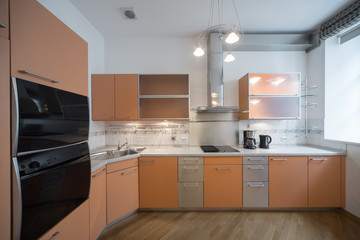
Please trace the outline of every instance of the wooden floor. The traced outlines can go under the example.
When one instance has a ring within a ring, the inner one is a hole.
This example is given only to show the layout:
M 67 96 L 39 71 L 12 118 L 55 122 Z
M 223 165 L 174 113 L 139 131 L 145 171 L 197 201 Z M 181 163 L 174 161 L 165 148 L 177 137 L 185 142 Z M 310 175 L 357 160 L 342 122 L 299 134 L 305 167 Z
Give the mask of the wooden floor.
M 360 223 L 342 212 L 338 211 L 322 212 L 271 212 L 239 211 L 232 212 L 139 212 L 116 224 L 105 230 L 98 240 L 124 240 L 161 239 L 178 240 L 187 239 L 191 240 L 214 239 L 224 240 L 229 239 L 239 239 L 243 240 L 248 239 L 260 240 L 275 239 L 299 239 L 304 240 L 333 239 L 348 240 L 353 239 L 360 240 Z

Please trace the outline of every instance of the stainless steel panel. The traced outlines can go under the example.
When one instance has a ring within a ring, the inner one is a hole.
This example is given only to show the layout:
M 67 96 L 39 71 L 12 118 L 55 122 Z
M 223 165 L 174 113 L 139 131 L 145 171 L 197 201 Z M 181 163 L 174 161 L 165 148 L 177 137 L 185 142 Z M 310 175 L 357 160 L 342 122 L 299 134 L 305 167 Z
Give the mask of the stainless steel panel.
M 268 157 L 266 156 L 262 156 L 264 157 L 243 157 L 243 164 L 268 164 Z
M 262 165 L 258 164 L 260 165 L 243 165 L 243 181 L 268 181 L 268 165 Z
M 195 165 L 200 165 L 198 164 L 202 165 L 203 163 L 203 157 L 199 157 L 189 156 L 191 157 L 185 156 L 187 157 L 178 157 L 178 164 L 181 165 L 190 165 L 194 164 Z
M 243 182 L 243 207 L 268 207 L 268 182 Z
M 203 182 L 203 165 L 179 165 L 178 168 L 178 181 L 181 182 Z
M 19 111 L 18 92 L 17 90 L 16 79 L 17 78 L 13 77 L 11 79 L 11 115 L 12 113 L 11 120 L 11 127 L 12 129 L 11 136 L 12 146 L 11 144 L 12 150 L 12 156 L 16 156 L 17 152 L 18 141 L 19 125 L 19 114 L 18 116 Z
M 203 183 L 201 182 L 189 182 L 185 183 L 178 183 L 178 192 L 179 208 L 185 207 L 203 207 Z
M 18 166 L 17 158 L 13 156 L 12 161 L 12 240 L 19 240 L 20 238 L 21 233 L 22 211 L 22 202 L 21 185 Z

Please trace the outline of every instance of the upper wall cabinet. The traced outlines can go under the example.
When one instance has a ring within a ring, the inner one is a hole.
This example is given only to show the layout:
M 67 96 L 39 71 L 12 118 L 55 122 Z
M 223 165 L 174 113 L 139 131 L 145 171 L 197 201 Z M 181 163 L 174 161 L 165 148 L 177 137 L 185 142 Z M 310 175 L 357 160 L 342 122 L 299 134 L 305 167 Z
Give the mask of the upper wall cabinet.
M 11 41 L 11 75 L 17 77 L 35 82 L 69 91 L 83 95 L 88 95 L 88 52 L 87 43 L 39 3 L 35 0 L 12 0 L 10 5 Z
M 0 0 L 0 37 L 5 37 L 3 38 L 9 39 L 9 0 Z
M 92 74 L 92 120 L 97 121 L 119 121 L 138 120 L 138 74 Z
M 189 119 L 189 79 L 187 74 L 178 74 L 176 75 L 140 75 L 139 82 L 140 89 L 139 91 L 140 119 Z
M 240 118 L 241 120 L 256 119 L 300 119 L 300 73 L 285 73 L 283 74 L 247 74 L 239 80 L 239 98 Z

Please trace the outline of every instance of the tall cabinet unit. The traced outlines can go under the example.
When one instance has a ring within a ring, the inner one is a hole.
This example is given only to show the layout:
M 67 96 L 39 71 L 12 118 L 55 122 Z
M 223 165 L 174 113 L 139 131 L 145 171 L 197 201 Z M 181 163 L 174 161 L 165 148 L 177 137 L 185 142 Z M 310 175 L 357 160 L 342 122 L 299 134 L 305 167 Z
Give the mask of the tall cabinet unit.
M 88 94 L 88 50 L 87 43 L 51 13 L 36 0 L 12 0 L 10 5 L 11 39 L 11 75 L 23 79 L 87 96 Z
M 301 114 L 300 101 L 300 73 L 265 74 L 256 74 L 248 73 L 239 80 L 239 102 L 240 120 L 259 119 L 299 119 Z
M 10 239 L 10 211 L 11 207 L 10 190 L 10 174 L 11 170 L 10 163 L 10 80 L 10 44 L 8 32 L 8 4 L 9 4 L 8 0 L 0 0 L 0 73 L 0 103 L 1 107 L 0 124 L 0 131 L 1 135 L 0 140 L 0 203 L 0 239 Z

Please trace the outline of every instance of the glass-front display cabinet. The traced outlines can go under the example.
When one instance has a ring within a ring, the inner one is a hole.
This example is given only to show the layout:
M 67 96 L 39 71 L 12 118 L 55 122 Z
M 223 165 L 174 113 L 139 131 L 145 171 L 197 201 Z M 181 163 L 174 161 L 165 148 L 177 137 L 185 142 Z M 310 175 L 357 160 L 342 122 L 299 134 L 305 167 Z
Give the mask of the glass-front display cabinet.
M 301 103 L 300 99 L 301 87 L 301 82 L 300 73 L 286 73 L 266 74 L 248 73 L 239 80 L 239 107 L 240 113 L 239 115 L 241 120 L 258 119 L 299 119 L 301 112 Z

